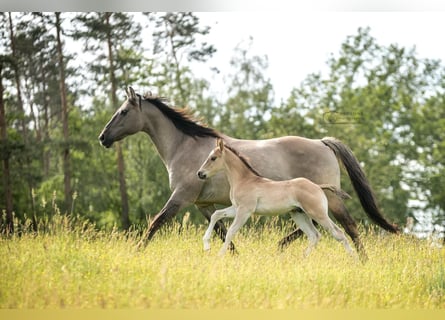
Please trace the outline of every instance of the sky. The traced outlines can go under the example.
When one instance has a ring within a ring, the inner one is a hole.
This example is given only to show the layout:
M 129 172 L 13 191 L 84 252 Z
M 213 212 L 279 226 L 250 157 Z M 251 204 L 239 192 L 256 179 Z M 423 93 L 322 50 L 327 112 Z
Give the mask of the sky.
M 205 64 L 194 68 L 196 76 L 210 79 L 212 83 L 212 91 L 218 96 L 224 95 L 225 90 L 222 76 L 230 71 L 230 60 L 234 54 L 234 47 L 253 36 L 251 55 L 267 56 L 269 64 L 267 75 L 271 80 L 275 91 L 275 98 L 278 102 L 287 98 L 294 87 L 298 87 L 302 80 L 310 73 L 327 71 L 326 62 L 331 54 L 338 54 L 341 45 L 348 35 L 357 35 L 359 27 L 370 27 L 372 36 L 382 45 L 388 45 L 394 43 L 407 48 L 415 47 L 419 57 L 445 60 L 445 42 L 442 37 L 445 27 L 445 11 L 436 12 L 301 12 L 291 11 L 275 12 L 204 12 L 196 13 L 203 25 L 211 26 L 211 30 L 207 40 L 214 45 L 218 50 L 212 59 Z M 222 72 L 217 77 L 209 71 L 210 67 L 216 67 Z

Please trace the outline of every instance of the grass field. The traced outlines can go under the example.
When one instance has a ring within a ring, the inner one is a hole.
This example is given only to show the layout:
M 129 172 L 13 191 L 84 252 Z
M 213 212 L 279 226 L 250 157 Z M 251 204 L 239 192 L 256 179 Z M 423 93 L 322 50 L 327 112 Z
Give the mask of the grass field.
M 161 231 L 146 248 L 137 250 L 138 237 L 117 232 L 100 232 L 86 224 L 74 223 L 68 218 L 61 216 L 48 232 L 39 234 L 26 233 L 19 237 L 0 239 L 0 308 L 188 308 L 192 309 L 233 308 L 267 309 L 318 308 L 423 308 L 432 309 L 445 308 L 445 249 L 432 246 L 428 240 L 419 240 L 407 236 L 379 235 L 372 233 L 362 234 L 369 260 L 365 265 L 347 255 L 343 247 L 326 235 L 308 258 L 302 257 L 307 239 L 297 240 L 284 251 L 278 251 L 277 242 L 286 232 L 271 225 L 259 230 L 246 227 L 234 239 L 240 254 L 221 258 L 216 255 L 222 243 L 217 238 L 213 239 L 211 252 L 203 252 L 201 239 L 205 228 L 188 227 L 179 234 L 177 225 Z

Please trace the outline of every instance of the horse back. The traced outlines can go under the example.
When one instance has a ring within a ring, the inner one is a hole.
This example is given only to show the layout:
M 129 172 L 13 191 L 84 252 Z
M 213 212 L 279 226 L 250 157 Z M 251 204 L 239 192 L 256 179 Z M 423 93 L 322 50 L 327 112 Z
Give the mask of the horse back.
M 296 136 L 286 136 L 283 137 L 264 140 L 240 140 L 227 137 L 227 144 L 231 145 L 247 158 L 254 168 L 265 177 L 275 180 L 287 180 L 299 177 L 304 177 L 318 184 L 327 183 L 340 186 L 340 170 L 339 165 L 334 153 L 325 145 L 319 140 L 310 139 Z

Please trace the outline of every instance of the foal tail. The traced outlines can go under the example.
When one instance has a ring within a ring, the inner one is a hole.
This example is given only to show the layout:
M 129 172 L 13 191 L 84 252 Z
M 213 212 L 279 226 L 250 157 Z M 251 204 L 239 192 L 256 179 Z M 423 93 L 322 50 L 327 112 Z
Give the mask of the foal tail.
M 382 228 L 390 232 L 395 233 L 401 232 L 398 227 L 390 223 L 384 218 L 377 205 L 377 202 L 371 187 L 366 177 L 357 160 L 349 147 L 344 144 L 339 140 L 331 137 L 326 137 L 320 140 L 333 151 L 337 157 L 343 164 L 351 180 L 353 186 L 359 198 L 361 205 L 369 217 L 371 219 Z
M 324 190 L 328 190 L 332 192 L 336 195 L 342 199 L 351 199 L 351 196 L 343 190 L 336 187 L 336 186 L 329 184 L 320 184 L 322 185 L 318 185 Z

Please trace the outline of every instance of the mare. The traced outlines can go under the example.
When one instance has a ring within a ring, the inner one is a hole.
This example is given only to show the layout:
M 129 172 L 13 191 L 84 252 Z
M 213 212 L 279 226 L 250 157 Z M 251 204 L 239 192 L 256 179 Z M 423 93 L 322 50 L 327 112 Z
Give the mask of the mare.
M 311 139 L 295 136 L 287 136 L 264 140 L 249 140 L 237 139 L 219 132 L 202 124 L 191 116 L 187 110 L 171 108 L 164 99 L 149 95 L 140 96 L 130 86 L 126 90 L 127 98 L 114 114 L 99 135 L 100 143 L 108 149 L 117 141 L 139 132 L 144 132 L 151 138 L 168 172 L 171 194 L 164 206 L 151 222 L 141 242 L 151 239 L 159 228 L 175 216 L 180 210 L 194 203 L 209 222 L 211 215 L 215 210 L 215 204 L 231 206 L 228 180 L 222 172 L 205 181 L 196 177 L 196 172 L 214 146 L 216 138 L 222 138 L 226 144 L 234 148 L 248 157 L 252 165 L 265 177 L 275 180 L 287 180 L 298 177 L 304 177 L 318 184 L 331 184 L 340 189 L 340 170 L 339 161 L 343 164 L 364 210 L 370 219 L 385 230 L 395 233 L 399 232 L 398 228 L 386 220 L 379 209 L 371 187 L 353 152 L 343 143 L 336 138 Z M 366 259 L 366 254 L 360 239 L 356 223 L 350 215 L 341 199 L 327 192 L 329 210 L 351 238 L 362 259 Z M 298 228 L 279 242 L 282 248 L 302 234 Z M 222 222 L 217 222 L 215 230 L 221 238 L 225 239 L 226 230 Z
M 220 255 L 224 255 L 236 233 L 247 221 L 252 214 L 271 216 L 290 213 L 293 220 L 307 236 L 310 243 L 305 252 L 306 257 L 320 240 L 321 235 L 314 226 L 312 219 L 325 228 L 334 238 L 342 243 L 348 253 L 353 253 L 344 234 L 328 216 L 328 200 L 322 189 L 328 189 L 341 198 L 349 198 L 347 194 L 332 185 L 318 185 L 305 178 L 296 178 L 289 180 L 276 181 L 263 177 L 249 164 L 247 160 L 231 147 L 225 146 L 222 139 L 217 139 L 217 145 L 211 152 L 196 174 L 203 180 L 210 178 L 219 172 L 223 171 L 229 181 L 230 189 L 230 198 L 232 205 L 226 208 L 218 210 L 211 216 L 211 220 L 203 238 L 204 250 L 209 250 L 211 235 L 217 221 L 223 218 L 234 218 L 233 222 L 227 232 L 223 246 L 220 251 Z

